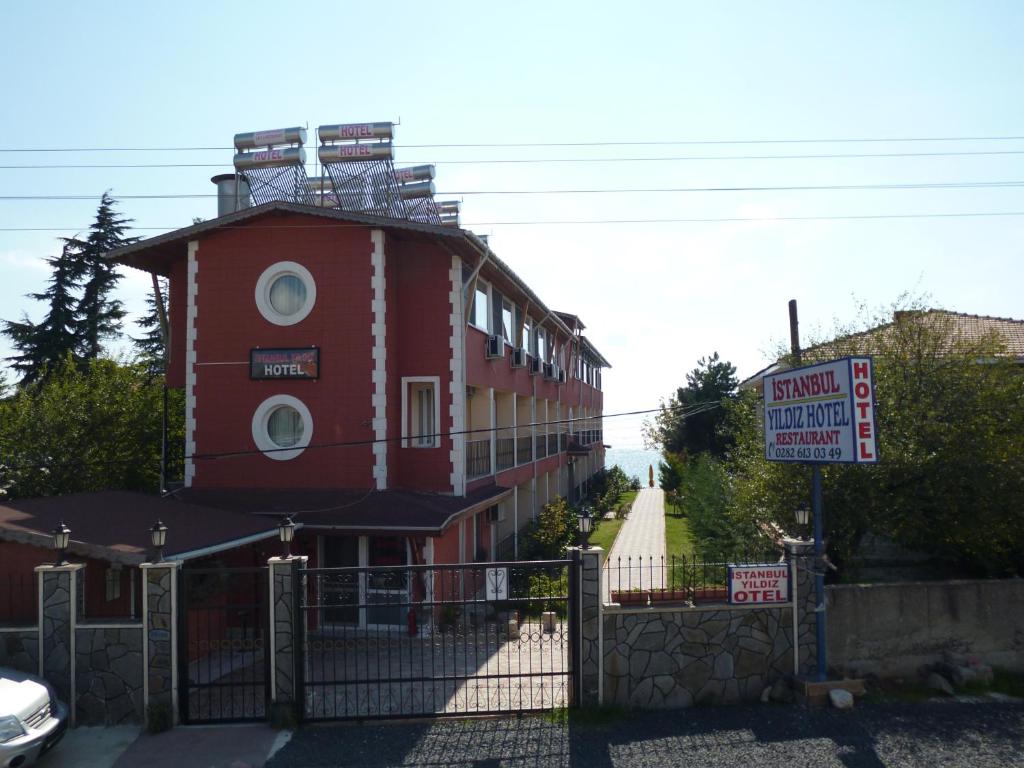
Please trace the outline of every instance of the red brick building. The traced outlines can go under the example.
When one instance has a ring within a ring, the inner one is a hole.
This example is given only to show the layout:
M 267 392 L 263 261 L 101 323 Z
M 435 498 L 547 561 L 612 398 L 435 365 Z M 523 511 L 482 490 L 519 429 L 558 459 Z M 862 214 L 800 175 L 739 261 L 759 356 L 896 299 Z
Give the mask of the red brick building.
M 456 562 L 510 558 L 517 554 L 517 535 L 554 496 L 575 497 L 603 463 L 601 374 L 609 364 L 586 338 L 579 317 L 551 310 L 480 238 L 460 228 L 283 202 L 269 202 L 140 242 L 112 253 L 115 261 L 170 278 L 169 386 L 186 390 L 185 486 L 172 495 L 188 503 L 252 514 L 291 514 L 299 526 L 296 548 L 323 566 Z

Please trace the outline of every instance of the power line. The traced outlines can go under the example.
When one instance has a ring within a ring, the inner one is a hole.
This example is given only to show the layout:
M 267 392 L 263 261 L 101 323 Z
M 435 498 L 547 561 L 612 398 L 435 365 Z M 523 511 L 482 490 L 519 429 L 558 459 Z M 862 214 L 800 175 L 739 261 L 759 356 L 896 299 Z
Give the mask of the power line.
M 789 216 L 695 218 L 602 219 L 584 220 L 519 220 L 466 222 L 461 229 L 494 226 L 609 225 L 659 224 L 712 223 L 757 223 L 813 221 L 838 221 L 963 218 L 992 217 L 1013 217 L 1024 216 L 1024 211 L 981 211 L 977 212 L 952 212 L 930 213 Z M 326 223 L 322 224 L 270 225 L 222 225 L 220 229 L 275 230 L 330 229 L 361 228 L 369 225 L 361 223 Z M 59 227 L 0 227 L 0 232 L 60 232 L 81 229 L 80 225 Z M 150 226 L 146 227 L 133 227 L 133 231 L 153 231 L 168 232 L 183 228 L 179 226 Z
M 556 158 L 485 158 L 454 160 L 401 160 L 403 164 L 462 165 L 507 164 L 586 163 L 657 162 L 706 161 L 792 160 L 797 159 L 847 159 L 933 157 L 1023 155 L 1024 150 L 979 150 L 975 151 L 946 151 L 922 152 L 805 154 L 773 155 L 728 155 L 708 156 L 704 155 L 620 157 Z M 125 164 L 34 164 L 0 165 L 1 170 L 91 169 L 146 169 L 169 168 L 229 168 L 230 163 L 129 163 Z
M 576 142 L 521 142 L 499 143 L 440 143 L 396 144 L 397 147 L 418 148 L 508 148 L 531 147 L 590 147 L 613 146 L 688 146 L 805 144 L 840 143 L 906 143 L 929 142 L 1002 141 L 1015 141 L 1024 140 L 1024 136 L 1006 135 L 995 136 L 887 137 L 772 139 L 707 140 L 633 140 Z M 1 153 L 63 153 L 86 152 L 234 151 L 234 146 L 172 146 L 168 147 L 72 147 L 0 148 Z
M 635 188 L 583 188 L 504 190 L 452 190 L 437 192 L 438 196 L 599 194 L 710 193 L 762 192 L 767 191 L 859 191 L 937 189 L 1015 188 L 1024 186 L 1023 180 L 1004 180 L 1000 181 L 876 183 L 872 184 L 792 185 L 764 186 L 696 187 Z M 0 195 L 0 201 L 43 201 L 92 200 L 98 198 L 97 194 L 67 194 L 63 195 Z M 117 200 L 209 199 L 217 197 L 216 193 L 171 193 L 167 194 L 118 194 Z
M 659 413 L 666 409 L 677 407 L 685 409 L 678 415 L 684 419 L 720 407 L 723 401 L 719 400 L 683 405 L 665 405 L 655 409 L 645 409 L 584 417 L 543 421 L 520 425 L 434 433 L 429 435 L 417 435 L 416 438 L 437 438 L 494 433 L 519 428 L 523 429 L 544 426 L 577 424 L 583 422 L 591 423 L 603 419 Z M 6 471 L 21 471 L 31 469 L 48 469 L 113 465 L 138 461 L 135 456 L 121 459 L 107 459 L 100 461 L 85 460 L 56 463 L 40 462 L 12 465 L 0 464 Z M 216 460 L 297 450 L 293 447 L 272 449 L 244 449 L 233 451 L 187 454 L 181 460 Z M 310 444 L 298 450 L 312 450 L 333 448 L 364 447 L 382 443 L 391 443 L 414 439 L 410 437 L 395 436 L 351 441 L 338 441 Z

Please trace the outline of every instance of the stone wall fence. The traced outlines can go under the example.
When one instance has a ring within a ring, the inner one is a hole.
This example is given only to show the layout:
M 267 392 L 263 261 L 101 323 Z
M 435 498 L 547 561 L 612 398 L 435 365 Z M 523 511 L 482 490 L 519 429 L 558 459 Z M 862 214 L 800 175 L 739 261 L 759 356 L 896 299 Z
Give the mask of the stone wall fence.
M 42 565 L 35 568 L 38 591 L 35 621 L 0 627 L 0 664 L 43 677 L 53 686 L 61 700 L 69 704 L 69 725 L 114 725 L 145 722 L 154 705 L 164 708 L 163 723 L 170 725 L 176 722 L 176 629 L 175 612 L 176 563 L 143 564 L 142 571 L 148 591 L 143 596 L 143 614 L 140 619 L 92 620 L 79 615 L 84 593 L 83 564 L 70 563 L 58 565 Z
M 603 602 L 600 589 L 582 589 L 581 656 L 584 666 L 581 706 L 611 705 L 644 708 L 672 708 L 755 700 L 777 679 L 812 675 L 816 668 L 815 637 L 817 597 L 807 547 L 786 550 L 795 589 L 789 603 L 772 606 L 662 604 L 637 606 Z M 585 552 L 583 586 L 591 568 L 601 572 L 602 550 L 593 547 Z M 599 680 L 596 692 L 591 681 Z

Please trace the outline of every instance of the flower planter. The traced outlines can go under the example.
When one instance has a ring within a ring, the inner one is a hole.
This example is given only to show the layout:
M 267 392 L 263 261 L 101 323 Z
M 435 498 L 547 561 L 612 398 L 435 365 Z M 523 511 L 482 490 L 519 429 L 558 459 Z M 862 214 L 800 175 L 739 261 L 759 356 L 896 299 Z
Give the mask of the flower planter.
M 612 602 L 618 603 L 624 605 L 649 604 L 651 593 L 647 591 L 615 590 L 611 591 Z
M 724 602 L 728 600 L 728 587 L 710 587 L 708 588 L 698 588 L 694 590 L 693 597 L 694 602 Z
M 684 602 L 689 600 L 689 594 L 687 590 L 683 589 L 662 589 L 651 591 L 650 596 L 651 602 Z

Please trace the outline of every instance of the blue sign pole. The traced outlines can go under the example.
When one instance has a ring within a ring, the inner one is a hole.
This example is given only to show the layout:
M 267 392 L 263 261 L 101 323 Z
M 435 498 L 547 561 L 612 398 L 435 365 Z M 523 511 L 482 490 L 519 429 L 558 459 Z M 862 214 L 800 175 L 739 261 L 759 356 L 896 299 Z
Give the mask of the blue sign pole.
M 812 469 L 812 503 L 814 536 L 816 604 L 816 631 L 817 667 L 816 680 L 821 681 L 827 680 L 826 612 L 825 607 L 824 555 L 822 481 L 820 464 L 813 464 Z

